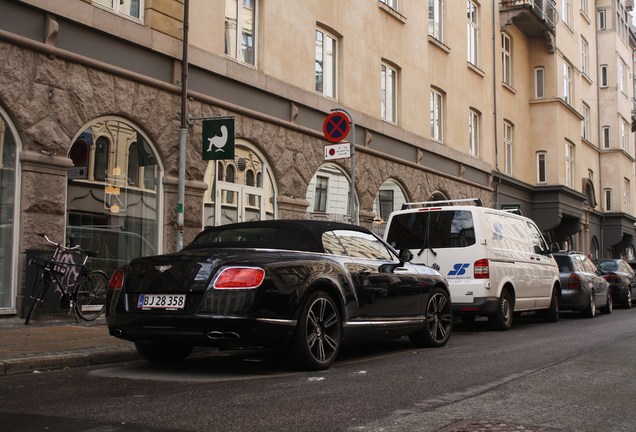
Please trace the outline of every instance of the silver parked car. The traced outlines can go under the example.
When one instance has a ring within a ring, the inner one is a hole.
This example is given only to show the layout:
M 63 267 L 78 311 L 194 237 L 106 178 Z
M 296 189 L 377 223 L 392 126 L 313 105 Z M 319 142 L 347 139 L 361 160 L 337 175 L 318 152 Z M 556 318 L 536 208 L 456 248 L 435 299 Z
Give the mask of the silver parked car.
M 611 313 L 613 306 L 612 294 L 607 280 L 601 276 L 594 264 L 583 253 L 570 251 L 552 253 L 559 267 L 562 292 L 561 300 L 559 309 L 579 311 L 586 317 L 595 317 L 597 308 L 606 313 Z

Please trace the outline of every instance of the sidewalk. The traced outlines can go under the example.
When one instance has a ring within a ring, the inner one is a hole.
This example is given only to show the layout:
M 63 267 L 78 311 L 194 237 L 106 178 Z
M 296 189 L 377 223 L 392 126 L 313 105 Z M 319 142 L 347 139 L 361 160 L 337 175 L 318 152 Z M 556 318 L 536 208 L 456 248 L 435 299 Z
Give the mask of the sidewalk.
M 24 325 L 24 320 L 14 317 L 0 318 L 0 376 L 72 367 L 83 366 L 130 360 L 139 358 L 132 343 L 110 336 L 103 317 L 94 322 L 76 324 L 73 318 L 63 319 L 55 319 Z

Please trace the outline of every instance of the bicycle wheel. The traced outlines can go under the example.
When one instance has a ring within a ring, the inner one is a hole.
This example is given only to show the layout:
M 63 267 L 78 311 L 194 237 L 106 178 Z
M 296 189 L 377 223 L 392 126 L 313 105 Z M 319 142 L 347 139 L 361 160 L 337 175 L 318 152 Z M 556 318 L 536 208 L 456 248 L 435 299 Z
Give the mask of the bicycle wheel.
M 36 308 L 40 303 L 42 303 L 48 289 L 50 282 L 45 275 L 40 273 L 37 278 L 30 297 L 31 303 L 27 314 L 25 320 L 25 325 L 29 324 Z
M 77 316 L 83 320 L 87 321 L 91 321 L 96 319 L 104 312 L 106 304 L 106 298 L 108 286 L 108 278 L 104 272 L 96 270 L 90 272 L 79 280 L 75 294 L 74 305 L 74 309 Z

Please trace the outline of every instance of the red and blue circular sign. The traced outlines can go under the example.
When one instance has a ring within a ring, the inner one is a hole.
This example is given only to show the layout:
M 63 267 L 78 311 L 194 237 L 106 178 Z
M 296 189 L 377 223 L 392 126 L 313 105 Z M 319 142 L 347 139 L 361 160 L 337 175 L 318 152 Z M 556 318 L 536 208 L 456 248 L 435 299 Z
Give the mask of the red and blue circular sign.
M 349 117 L 344 112 L 336 111 L 327 116 L 323 124 L 323 132 L 326 139 L 334 144 L 342 141 L 347 137 L 351 127 L 351 122 Z

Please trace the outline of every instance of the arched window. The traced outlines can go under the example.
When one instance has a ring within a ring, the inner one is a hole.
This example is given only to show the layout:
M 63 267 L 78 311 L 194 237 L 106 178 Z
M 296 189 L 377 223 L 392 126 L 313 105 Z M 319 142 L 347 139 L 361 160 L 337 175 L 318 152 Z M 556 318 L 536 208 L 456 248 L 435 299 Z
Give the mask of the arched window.
M 590 253 L 592 256 L 593 260 L 596 260 L 600 258 L 600 249 L 598 240 L 596 236 L 591 237 L 590 246 Z
M 444 192 L 439 191 L 434 191 L 430 196 L 428 200 L 426 201 L 446 201 L 450 199 L 443 193 Z
M 17 228 L 17 215 L 18 209 L 16 192 L 19 175 L 18 154 L 17 134 L 6 118 L 4 112 L 0 107 L 0 311 L 15 312 L 16 286 L 16 274 L 14 270 L 18 268 L 17 261 L 18 253 L 14 239 Z
M 383 235 L 387 220 L 392 212 L 396 210 L 400 210 L 402 206 L 407 200 L 405 192 L 399 183 L 392 179 L 387 179 L 380 187 L 375 197 L 373 210 L 375 214 L 373 227 L 375 233 L 381 236 Z
M 91 267 L 104 270 L 109 274 L 118 267 L 139 256 L 160 253 L 160 241 L 159 230 L 162 226 L 161 195 L 159 178 L 162 174 L 155 152 L 141 131 L 128 121 L 114 118 L 95 120 L 78 134 L 71 149 L 76 149 L 75 143 L 80 140 L 89 143 L 95 143 L 88 165 L 93 167 L 92 176 L 80 176 L 76 165 L 69 170 L 67 193 L 67 236 L 71 244 L 79 244 L 84 248 L 97 251 L 99 256 L 92 258 Z M 69 157 L 76 160 L 69 152 Z
M 310 219 L 319 219 L 339 221 L 352 222 L 351 211 L 351 184 L 349 178 L 339 166 L 334 164 L 325 164 L 315 173 L 309 184 L 306 194 L 306 198 L 310 204 L 308 210 Z M 357 203 L 357 197 L 354 197 Z
M 272 219 L 276 218 L 276 190 L 271 171 L 264 157 L 250 144 L 243 140 L 237 140 L 235 147 L 235 159 L 228 161 L 210 161 L 206 170 L 205 181 L 208 186 L 204 201 L 204 226 L 216 226 L 236 222 L 256 220 Z

